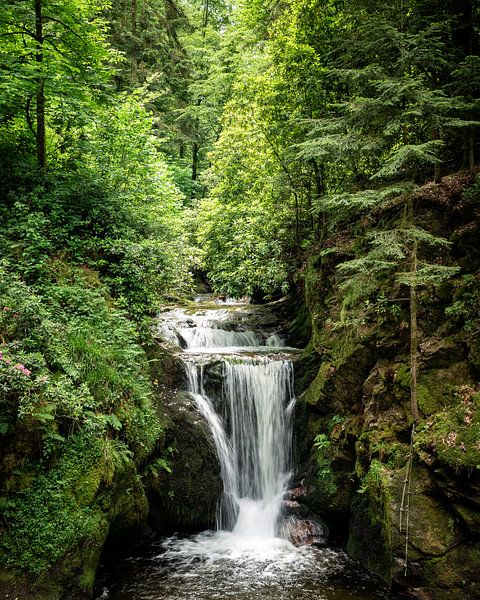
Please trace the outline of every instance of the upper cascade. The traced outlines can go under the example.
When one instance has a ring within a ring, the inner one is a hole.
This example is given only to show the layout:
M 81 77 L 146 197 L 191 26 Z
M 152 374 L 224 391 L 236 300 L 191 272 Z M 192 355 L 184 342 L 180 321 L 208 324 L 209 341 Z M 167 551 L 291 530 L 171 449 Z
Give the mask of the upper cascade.
M 250 348 L 248 349 L 285 348 L 285 342 L 278 332 L 269 328 L 256 330 L 250 329 L 253 313 L 241 309 L 238 305 L 232 304 L 230 309 L 211 308 L 207 309 L 198 309 L 193 312 L 186 309 L 176 309 L 160 314 L 158 326 L 158 332 L 165 340 L 171 342 L 188 351 L 235 349 Z

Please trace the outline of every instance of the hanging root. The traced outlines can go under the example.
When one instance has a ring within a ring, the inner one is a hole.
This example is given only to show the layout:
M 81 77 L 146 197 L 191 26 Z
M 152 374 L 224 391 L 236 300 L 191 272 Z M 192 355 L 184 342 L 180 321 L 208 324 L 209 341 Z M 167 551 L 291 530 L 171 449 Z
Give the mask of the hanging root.
M 409 454 L 403 486 L 399 518 L 399 532 L 405 534 L 405 547 L 404 570 L 404 576 L 407 576 L 408 568 L 408 556 L 409 536 L 410 514 L 411 484 L 413 460 L 413 449 L 415 430 L 415 421 L 412 426 L 410 443 Z

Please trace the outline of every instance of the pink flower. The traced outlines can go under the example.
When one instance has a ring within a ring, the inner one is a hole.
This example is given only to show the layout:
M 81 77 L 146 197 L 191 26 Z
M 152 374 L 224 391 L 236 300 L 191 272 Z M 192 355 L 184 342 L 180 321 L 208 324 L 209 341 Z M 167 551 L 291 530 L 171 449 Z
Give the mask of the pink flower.
M 13 367 L 15 368 L 23 373 L 24 375 L 29 376 L 31 373 L 31 371 L 26 368 L 23 364 L 19 363 L 18 363 Z

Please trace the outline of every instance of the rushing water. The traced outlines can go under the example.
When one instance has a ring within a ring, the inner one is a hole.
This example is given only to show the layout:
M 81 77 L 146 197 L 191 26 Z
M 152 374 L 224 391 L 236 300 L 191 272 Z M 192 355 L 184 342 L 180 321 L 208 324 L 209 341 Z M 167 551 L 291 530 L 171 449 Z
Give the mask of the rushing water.
M 358 569 L 342 551 L 309 547 L 298 548 L 282 537 L 282 502 L 291 476 L 292 416 L 294 406 L 292 357 L 294 350 L 285 346 L 282 337 L 271 326 L 260 330 L 251 327 L 255 308 L 230 305 L 228 309 L 206 306 L 199 302 L 194 314 L 178 309 L 164 314 L 159 321 L 159 330 L 164 340 L 181 347 L 188 381 L 188 389 L 209 426 L 219 459 L 224 490 L 223 499 L 218 510 L 216 531 L 209 531 L 190 537 L 174 537 L 156 541 L 139 555 L 121 560 L 105 578 L 105 588 L 99 597 L 115 600 L 206 600 L 234 598 L 238 600 L 268 599 L 367 600 L 386 597 L 384 592 Z M 216 398 L 208 397 L 206 379 L 211 361 L 222 364 L 223 386 Z

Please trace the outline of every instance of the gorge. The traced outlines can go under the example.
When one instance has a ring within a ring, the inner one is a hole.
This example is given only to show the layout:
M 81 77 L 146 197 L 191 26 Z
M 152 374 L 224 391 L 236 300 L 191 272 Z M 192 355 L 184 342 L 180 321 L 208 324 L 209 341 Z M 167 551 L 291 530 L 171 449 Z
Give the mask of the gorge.
M 301 351 L 285 346 L 273 307 L 231 303 L 218 307 L 213 297 L 187 309 L 176 309 L 159 315 L 158 330 L 164 344 L 183 348 L 178 354 L 185 371 L 185 386 L 207 424 L 219 459 L 223 492 L 216 508 L 216 528 L 190 536 L 181 535 L 155 540 L 141 550 L 142 554 L 121 559 L 102 575 L 100 597 L 114 600 L 177 598 L 270 598 L 363 599 L 386 598 L 386 589 L 378 582 L 372 580 L 339 549 L 326 549 L 328 530 L 319 517 L 301 510 L 288 488 L 294 472 L 292 439 L 295 407 L 293 362 Z M 203 473 L 192 473 L 191 477 L 201 477 Z M 182 454 L 185 449 L 178 446 L 177 451 Z
M 480 143 L 480 1 L 472 0 L 3 0 L 0 4 L 0 600 L 127 600 L 165 598 L 251 598 L 473 600 L 480 599 Z

